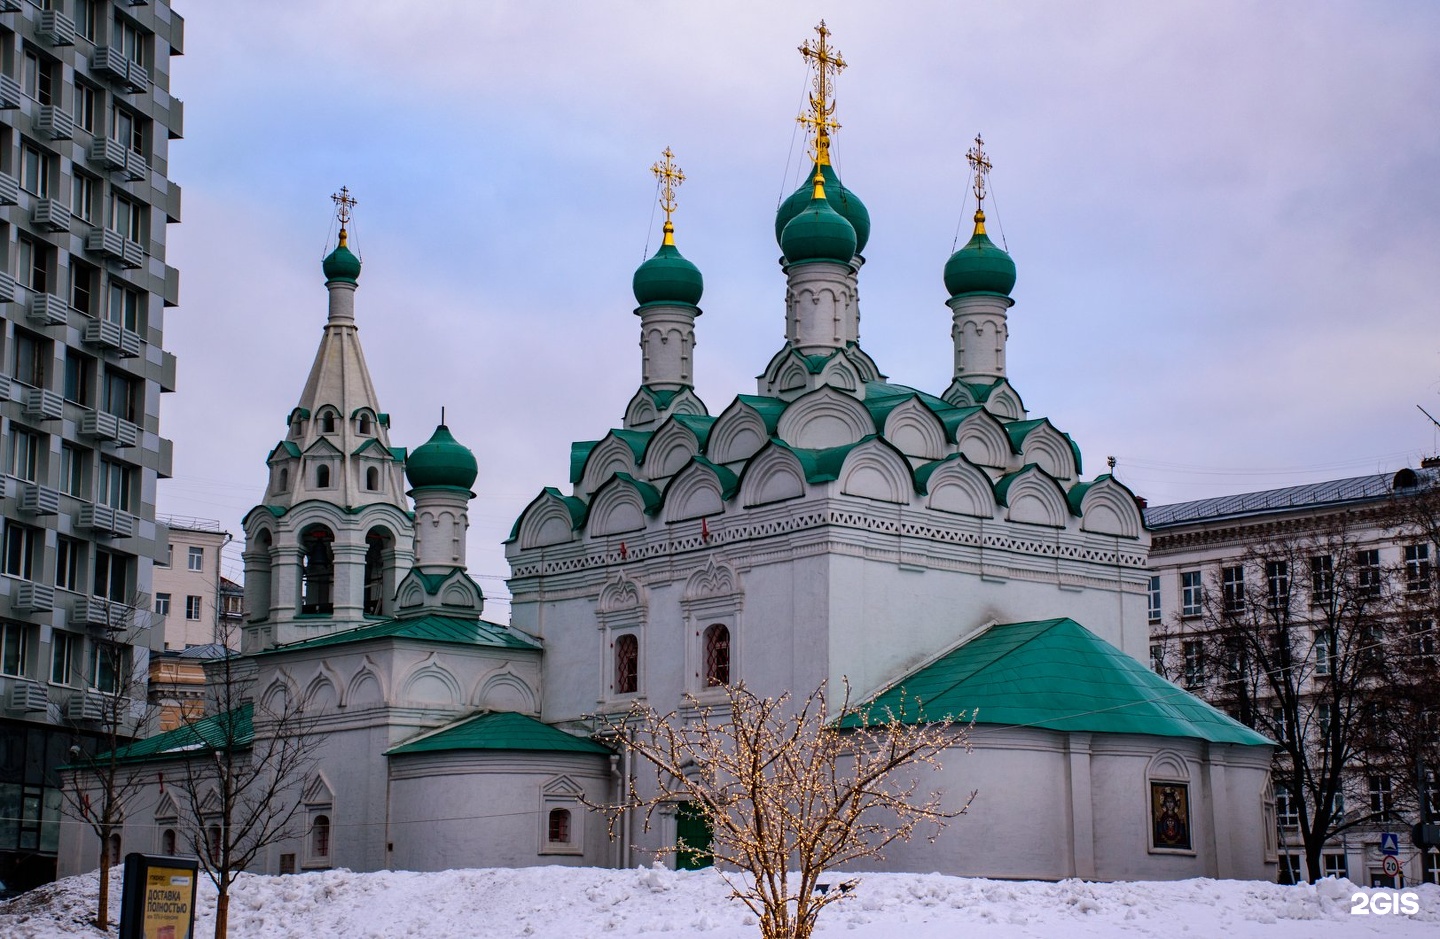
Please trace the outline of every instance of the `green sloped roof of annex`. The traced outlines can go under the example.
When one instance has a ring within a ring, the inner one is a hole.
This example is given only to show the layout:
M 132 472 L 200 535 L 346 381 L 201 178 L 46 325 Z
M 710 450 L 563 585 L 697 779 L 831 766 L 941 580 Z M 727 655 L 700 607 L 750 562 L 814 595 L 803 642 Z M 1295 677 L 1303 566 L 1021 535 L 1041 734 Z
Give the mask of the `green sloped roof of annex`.
M 572 530 L 577 529 L 581 526 L 588 512 L 588 506 L 584 499 L 574 496 L 565 496 L 555 487 L 543 487 L 540 494 L 528 504 L 517 517 L 504 543 L 514 542 L 518 537 L 520 524 L 530 506 L 540 499 L 548 495 L 560 500 L 571 516 Z
M 388 756 L 463 750 L 479 750 L 569 752 L 610 755 L 610 749 L 592 740 L 567 733 L 533 718 L 518 713 L 485 711 L 463 718 L 385 751 Z
M 777 429 L 780 418 L 789 403 L 780 399 L 766 396 L 741 394 L 736 396 L 734 403 L 741 403 L 749 407 L 758 414 L 765 426 L 768 434 L 773 436 Z
M 892 685 L 861 708 L 875 718 L 890 710 L 898 714 L 905 705 L 907 722 L 974 716 L 976 723 L 1026 726 L 1065 732 L 1125 733 L 1202 739 L 1214 743 L 1262 745 L 1272 742 L 1171 683 L 1069 618 L 997 625 Z M 841 726 L 857 726 L 860 720 L 852 715 Z
M 1064 488 L 1054 476 L 1036 463 L 1031 462 L 1024 465 L 1020 469 L 1002 476 L 994 485 L 995 496 L 998 504 L 1008 506 L 1008 491 L 1012 484 L 1022 476 L 1032 471 L 1037 472 L 1050 481 L 1055 487 L 1061 491 L 1062 497 L 1066 496 Z M 1067 498 L 1067 508 L 1069 503 Z
M 238 749 L 249 746 L 254 740 L 253 717 L 253 704 L 248 703 L 230 711 L 208 716 L 157 735 L 139 740 L 117 749 L 114 754 L 119 762 L 140 762 L 184 758 L 195 753 L 206 753 L 229 746 Z M 94 760 L 108 759 L 108 754 L 99 754 Z
M 1070 435 L 1060 430 L 1046 416 L 1032 419 L 1012 421 L 1004 424 L 1005 430 L 1010 439 L 1015 452 L 1022 452 L 1022 445 L 1027 436 L 1042 425 L 1047 424 L 1064 438 L 1068 444 L 1076 463 L 1076 474 L 1083 472 L 1081 452 L 1078 445 Z
M 642 460 L 645 448 L 653 433 L 652 431 L 641 431 L 616 428 L 609 431 L 605 437 L 615 437 L 628 445 L 638 466 Z M 591 454 L 605 438 L 599 440 L 574 442 L 571 446 L 571 484 L 578 483 L 583 476 L 585 467 Z
M 480 619 L 429 613 L 418 616 L 393 618 L 259 652 L 257 657 L 300 650 L 350 644 L 389 638 L 459 645 L 535 650 L 540 648 L 539 643 L 522 636 L 505 626 Z

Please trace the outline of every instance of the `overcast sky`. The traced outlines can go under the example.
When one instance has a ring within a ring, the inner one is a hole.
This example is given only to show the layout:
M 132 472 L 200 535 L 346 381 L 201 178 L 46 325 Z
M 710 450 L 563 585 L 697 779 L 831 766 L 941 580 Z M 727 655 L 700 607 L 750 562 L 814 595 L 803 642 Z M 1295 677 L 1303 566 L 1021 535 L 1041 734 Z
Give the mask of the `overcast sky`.
M 327 305 L 319 265 L 334 233 L 331 193 L 346 184 L 359 199 L 352 241 L 364 258 L 356 309 L 370 368 L 397 447 L 425 441 L 441 413 L 481 464 L 471 515 L 470 566 L 491 598 L 486 614 L 506 619 L 502 542 L 517 514 L 544 484 L 568 488 L 568 446 L 618 427 L 640 372 L 631 274 L 659 238 L 651 165 L 668 144 L 688 178 L 678 193 L 677 244 L 706 277 L 695 362 L 698 391 L 714 415 L 744 392 L 782 343 L 784 283 L 772 230 L 775 205 L 798 184 L 805 160 L 795 125 L 807 79 L 797 48 L 823 15 L 849 67 L 838 80 L 837 168 L 873 217 L 861 283 L 862 344 L 892 380 L 939 394 L 951 379 L 952 356 L 941 269 L 970 216 L 964 151 L 981 131 L 994 164 L 989 227 L 1018 263 L 1008 354 L 1009 376 L 1034 416 L 1047 416 L 1080 443 L 1088 479 L 1116 455 L 1119 478 L 1154 504 L 1394 469 L 1440 449 L 1440 435 L 1415 405 L 1440 413 L 1440 4 L 1426 2 L 918 3 L 382 3 L 246 0 L 243 23 L 230 3 L 175 0 L 187 20 L 185 56 L 174 61 L 172 91 L 186 102 L 185 139 L 172 143 L 171 175 L 184 187 L 184 223 L 170 228 L 170 262 L 181 269 L 181 307 L 167 312 L 165 346 L 179 356 L 179 390 L 163 399 L 161 433 L 175 440 L 175 478 L 160 483 L 159 512 L 219 519 L 234 533 L 265 487 L 265 454 L 283 435 L 320 337 Z

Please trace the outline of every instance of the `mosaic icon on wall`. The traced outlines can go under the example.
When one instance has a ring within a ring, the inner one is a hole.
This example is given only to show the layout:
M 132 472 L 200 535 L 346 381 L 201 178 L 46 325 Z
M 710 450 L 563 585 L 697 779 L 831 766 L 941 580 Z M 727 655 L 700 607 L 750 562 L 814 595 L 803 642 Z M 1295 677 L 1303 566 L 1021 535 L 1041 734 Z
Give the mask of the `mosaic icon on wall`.
M 1151 813 L 1153 846 L 1158 849 L 1188 850 L 1192 849 L 1189 815 L 1188 784 L 1151 781 Z

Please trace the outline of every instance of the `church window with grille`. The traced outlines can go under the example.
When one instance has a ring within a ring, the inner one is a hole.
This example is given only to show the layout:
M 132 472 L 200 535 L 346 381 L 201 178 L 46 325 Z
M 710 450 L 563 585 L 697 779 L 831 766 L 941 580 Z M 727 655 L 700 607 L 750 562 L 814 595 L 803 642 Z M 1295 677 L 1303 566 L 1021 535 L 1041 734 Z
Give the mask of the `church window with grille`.
M 705 629 L 703 646 L 704 652 L 704 682 L 707 687 L 713 687 L 730 684 L 731 679 L 731 649 L 729 628 L 722 624 L 714 624 Z
M 614 659 L 615 667 L 614 690 L 616 694 L 632 694 L 638 690 L 638 638 L 632 634 L 618 636 L 614 645 Z
M 554 809 L 549 812 L 547 822 L 547 841 L 552 844 L 569 844 L 571 840 L 571 813 L 565 809 Z

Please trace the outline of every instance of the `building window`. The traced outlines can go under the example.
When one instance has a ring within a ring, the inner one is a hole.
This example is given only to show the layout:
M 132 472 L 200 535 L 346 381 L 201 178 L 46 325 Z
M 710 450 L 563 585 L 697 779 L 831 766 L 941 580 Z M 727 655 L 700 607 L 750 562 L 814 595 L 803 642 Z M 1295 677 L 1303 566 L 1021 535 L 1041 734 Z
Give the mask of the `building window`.
M 76 497 L 82 497 L 85 490 L 85 451 L 69 443 L 62 443 L 60 459 L 60 488 L 63 493 Z
M 1380 597 L 1383 587 L 1383 576 L 1380 564 L 1380 554 L 1378 549 L 1369 549 L 1356 552 L 1356 584 L 1360 597 Z
M 297 869 L 296 858 L 296 854 L 292 853 L 285 853 L 280 855 L 279 872 L 282 875 L 295 874 Z
M 321 432 L 325 434 L 332 434 L 336 432 L 336 419 L 334 411 L 326 411 L 321 417 Z
M 150 34 L 117 13 L 114 18 L 114 25 L 110 39 L 112 46 L 118 49 L 127 60 L 143 69 L 148 69 L 148 53 L 147 48 L 150 38 Z
M 1161 622 L 1162 616 L 1160 580 L 1159 575 L 1153 575 L 1149 578 L 1148 589 L 1148 622 L 1152 624 Z
M 634 694 L 638 688 L 638 638 L 633 634 L 624 634 L 615 639 L 614 650 L 615 673 L 614 688 L 616 694 Z
M 1436 632 L 1434 620 L 1426 619 L 1408 622 L 1407 627 L 1411 653 L 1415 665 L 1425 668 L 1434 668 L 1436 661 Z
M 99 181 L 78 171 L 72 178 L 72 195 L 71 210 L 73 215 L 85 222 L 94 224 L 98 193 L 101 189 Z M 88 307 L 84 312 L 89 312 Z
M 93 588 L 93 595 L 124 603 L 129 595 L 135 564 L 135 557 L 98 547 L 95 551 L 95 562 Z
M 1324 606 L 1331 604 L 1334 593 L 1334 578 L 1333 557 L 1328 555 L 1310 557 L 1311 583 L 1311 597 L 1313 605 Z
M 46 377 L 51 359 L 51 344 L 47 341 L 16 328 L 12 342 L 14 350 L 11 362 L 11 378 L 24 385 L 42 388 L 46 386 Z
M 380 476 L 378 468 L 374 467 L 369 467 L 366 471 L 366 487 L 367 491 L 378 491 Z
M 1394 807 L 1392 787 L 1392 780 L 1387 776 L 1370 775 L 1368 779 L 1368 787 L 1371 811 L 1380 821 L 1391 821 Z
M 1205 669 L 1203 643 L 1199 640 L 1188 640 L 1182 643 L 1182 650 L 1184 662 L 1184 680 L 1186 688 L 1195 688 L 1201 686 L 1205 680 Z
M 112 371 L 107 368 L 102 387 L 101 408 L 105 413 L 136 424 L 137 409 L 136 404 L 139 382 L 117 371 Z
M 36 571 L 36 561 L 43 543 L 43 532 L 11 521 L 6 520 L 3 541 L 3 574 L 31 581 Z
M 1275 787 L 1276 803 L 1276 814 L 1278 826 L 1285 828 L 1294 828 L 1298 827 L 1300 820 L 1299 808 L 1292 794 L 1287 786 L 1279 785 Z
M 52 634 L 52 643 L 51 682 L 60 685 L 70 685 L 73 681 L 75 664 L 79 647 L 80 637 L 55 630 Z
M 55 157 L 31 143 L 27 142 L 21 148 L 21 184 L 22 188 L 40 198 L 50 198 L 52 191 L 53 180 L 58 176 L 55 166 Z
M 170 612 L 171 600 L 171 594 L 162 592 L 156 594 L 154 610 L 156 615 L 163 616 L 168 616 Z
M 1295 739 L 1295 725 L 1293 720 L 1286 716 L 1285 709 L 1278 705 L 1271 708 L 1270 719 L 1270 730 L 1274 739 L 1281 744 L 1289 743 Z
M 332 548 L 334 537 L 328 528 L 316 526 L 306 530 L 302 535 L 300 541 L 302 552 L 302 614 L 333 614 L 333 599 L 334 565 Z
M 55 105 L 57 96 L 56 63 L 28 49 L 24 53 L 22 84 L 25 94 L 43 106 Z
M 1198 616 L 1202 613 L 1203 591 L 1201 576 L 1201 572 L 1197 571 L 1181 572 L 1181 583 L 1182 603 L 1181 614 L 1186 617 Z
M 1243 612 L 1245 608 L 1244 567 L 1236 566 L 1222 568 L 1221 573 L 1223 602 L 1225 612 L 1234 614 Z
M 210 860 L 212 864 L 221 862 L 223 846 L 222 832 L 219 825 L 212 824 L 207 827 L 206 845 Z
M 130 511 L 132 506 L 133 483 L 135 472 L 132 467 L 102 457 L 99 462 L 97 477 L 97 502 L 122 511 Z
M 97 38 L 97 5 L 101 0 L 74 0 L 74 17 L 77 34 L 93 43 Z
M 1414 592 L 1428 591 L 1430 587 L 1430 553 L 1428 544 L 1418 544 L 1405 546 L 1405 569 L 1407 590 Z
M 1323 853 L 1322 858 L 1322 877 L 1348 878 L 1348 867 L 1346 855 L 1342 853 Z
M 330 467 L 322 464 L 316 467 L 316 488 L 329 488 L 331 484 L 330 480 L 331 478 Z
M 140 291 L 125 285 L 111 282 L 108 296 L 109 300 L 105 315 L 106 319 L 132 332 L 140 332 L 143 324 L 144 299 Z
M 704 635 L 704 683 L 707 688 L 730 684 L 731 679 L 730 633 L 728 628 L 722 624 L 714 624 L 706 628 Z
M 203 570 L 204 562 L 204 551 L 203 547 L 195 546 L 190 546 L 187 553 L 188 561 L 188 570 L 198 572 Z
M 202 605 L 202 597 L 195 595 L 187 595 L 186 600 L 186 609 L 185 618 L 190 621 L 197 621 L 201 619 Z
M 57 537 L 57 559 L 55 585 L 60 588 L 77 592 L 81 589 L 83 565 L 83 542 L 63 535 Z
M 145 119 L 122 107 L 116 106 L 113 110 L 111 134 L 112 138 L 134 153 L 143 157 L 146 151 L 144 146 L 146 123 Z
M 177 855 L 177 837 L 174 829 L 165 829 L 162 834 L 161 845 L 161 853 L 165 855 L 172 856 Z
M 1431 848 L 1424 854 L 1424 863 L 1423 882 L 1433 884 L 1440 884 L 1440 849 Z
M 27 430 L 18 429 L 12 422 L 11 429 L 11 438 L 10 457 L 8 469 L 11 475 L 23 480 L 33 482 L 37 480 L 40 453 L 44 448 L 41 435 Z
M 88 407 L 92 399 L 91 390 L 93 385 L 95 369 L 95 361 L 89 357 L 67 348 L 65 356 L 63 393 L 66 400 Z
M 89 683 L 92 688 L 106 694 L 118 694 L 127 680 L 126 669 L 127 663 L 125 653 L 127 647 L 107 642 L 95 642 L 91 645 L 89 664 Z
M 378 527 L 367 532 L 364 577 L 364 612 L 368 615 L 384 615 L 386 611 L 386 600 L 394 591 L 386 587 L 386 561 L 388 553 L 393 549 L 393 539 L 385 529 Z
M 6 623 L 0 626 L 0 675 L 19 677 L 26 677 L 29 671 L 30 643 L 30 628 L 24 624 Z
M 111 189 L 107 203 L 107 227 L 132 242 L 143 243 L 145 230 L 144 216 L 146 211 L 144 206 Z
M 1294 853 L 1284 853 L 1279 856 L 1278 883 L 1282 885 L 1295 885 L 1305 882 L 1304 873 L 1301 855 Z
M 1288 610 L 1290 598 L 1290 575 L 1288 562 L 1280 560 L 1266 562 L 1266 569 L 1267 606 L 1271 611 L 1283 612 Z
M 18 283 L 36 293 L 48 293 L 50 289 L 50 271 L 52 267 L 53 248 L 21 235 L 17 240 L 17 252 L 16 271 Z
M 331 848 L 331 824 L 329 816 L 324 814 L 315 815 L 311 824 L 309 844 L 310 848 L 310 859 L 318 861 L 325 861 L 330 858 Z
M 362 435 L 370 435 L 372 431 L 371 419 L 368 413 L 362 412 L 358 419 L 358 433 Z
M 568 845 L 571 841 L 571 814 L 569 810 L 556 808 L 550 811 L 548 815 L 547 826 L 547 843 L 554 845 Z
M 1163 676 L 1165 673 L 1165 664 L 1164 645 L 1161 643 L 1151 643 L 1149 648 L 1151 668 L 1155 673 Z
M 97 123 L 96 124 L 98 92 L 94 88 L 77 80 L 74 85 L 72 110 L 74 122 L 76 126 L 92 134 L 96 133 Z
M 1330 675 L 1338 653 L 1337 638 L 1333 630 L 1327 629 L 1321 629 L 1315 631 L 1315 675 L 1320 676 L 1326 676 Z

